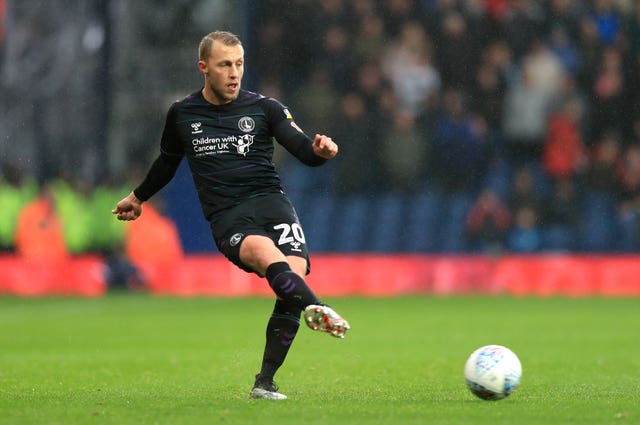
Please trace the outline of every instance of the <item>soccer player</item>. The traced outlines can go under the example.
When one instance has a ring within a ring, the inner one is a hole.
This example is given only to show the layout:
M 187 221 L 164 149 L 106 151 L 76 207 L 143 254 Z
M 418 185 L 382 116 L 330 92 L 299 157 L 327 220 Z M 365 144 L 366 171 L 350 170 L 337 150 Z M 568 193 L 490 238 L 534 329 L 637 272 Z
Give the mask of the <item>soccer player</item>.
M 208 221 L 217 247 L 227 258 L 243 270 L 265 277 L 276 296 L 275 306 L 267 325 L 265 346 L 261 369 L 250 393 L 250 398 L 271 399 L 286 399 L 273 382 L 275 373 L 283 363 L 299 327 L 301 312 L 309 328 L 341 338 L 350 327 L 347 321 L 318 299 L 303 279 L 309 272 L 309 257 L 303 231 L 295 211 L 281 187 L 280 180 L 273 163 L 273 138 L 307 166 L 318 166 L 337 155 L 339 147 L 329 136 L 316 134 L 312 141 L 295 123 L 289 110 L 277 100 L 241 89 L 244 66 L 244 50 L 240 39 L 232 33 L 217 30 L 205 36 L 200 43 L 198 67 L 204 78 L 204 87 L 172 105 L 168 111 L 160 145 L 160 153 L 142 182 L 111 211 L 120 220 L 135 220 L 142 213 L 142 204 L 168 183 L 174 176 L 182 157 L 186 156 L 199 197 L 203 212 Z

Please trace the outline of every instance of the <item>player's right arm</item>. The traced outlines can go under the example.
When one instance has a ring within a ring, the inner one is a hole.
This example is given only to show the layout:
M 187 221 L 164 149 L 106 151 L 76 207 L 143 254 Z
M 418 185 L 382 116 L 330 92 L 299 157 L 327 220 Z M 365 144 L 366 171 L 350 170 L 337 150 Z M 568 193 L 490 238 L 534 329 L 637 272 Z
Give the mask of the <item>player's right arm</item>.
M 128 221 L 137 219 L 141 215 L 142 211 L 142 202 L 135 195 L 133 190 L 129 195 L 118 202 L 116 206 L 112 211 L 112 213 L 117 215 L 117 219 L 123 221 Z

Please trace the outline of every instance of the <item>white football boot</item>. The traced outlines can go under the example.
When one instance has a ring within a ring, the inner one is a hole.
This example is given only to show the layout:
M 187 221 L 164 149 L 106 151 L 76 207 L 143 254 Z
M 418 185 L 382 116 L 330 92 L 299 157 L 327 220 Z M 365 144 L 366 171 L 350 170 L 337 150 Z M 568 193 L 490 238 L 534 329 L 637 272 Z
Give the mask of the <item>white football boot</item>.
M 348 322 L 340 316 L 332 309 L 328 306 L 324 305 L 308 305 L 304 311 L 304 316 L 305 322 L 312 330 L 316 330 L 328 333 L 337 338 L 344 338 L 345 332 L 350 329 Z
M 278 392 L 278 388 L 273 381 L 268 381 L 260 380 L 258 375 L 256 381 L 249 395 L 249 399 L 259 399 L 278 400 L 282 400 L 287 399 L 287 396 Z

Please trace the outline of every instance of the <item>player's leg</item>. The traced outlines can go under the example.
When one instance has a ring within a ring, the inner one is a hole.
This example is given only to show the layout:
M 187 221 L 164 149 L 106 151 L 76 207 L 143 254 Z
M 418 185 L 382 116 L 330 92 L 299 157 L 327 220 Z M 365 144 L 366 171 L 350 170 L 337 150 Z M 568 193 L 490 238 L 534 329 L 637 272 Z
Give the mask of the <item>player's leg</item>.
M 339 338 L 344 338 L 344 334 L 350 327 L 347 321 L 340 316 L 330 307 L 324 304 L 319 303 L 306 306 L 304 312 L 304 318 L 305 322 L 312 330 L 316 330 L 328 333 Z M 293 272 L 302 277 L 306 276 L 307 268 L 307 259 L 296 256 L 287 256 L 287 260 Z
M 244 265 L 253 270 L 261 276 L 266 277 L 271 287 L 278 296 L 266 327 L 266 340 L 260 373 L 256 377 L 254 385 L 250 393 L 250 398 L 273 399 L 286 399 L 285 395 L 279 393 L 274 381 L 274 377 L 277 371 L 283 363 L 298 331 L 301 313 L 303 309 L 303 303 L 309 304 L 318 300 L 306 285 L 301 277 L 291 270 L 283 253 L 278 249 L 270 238 L 258 235 L 249 235 L 244 238 L 240 247 L 240 259 Z M 289 273 L 288 280 L 282 279 L 283 273 Z
M 286 256 L 278 249 L 270 238 L 257 235 L 246 236 L 240 248 L 240 258 L 243 264 L 253 269 L 261 276 L 265 276 L 278 297 L 266 328 L 266 340 L 261 370 L 257 377 L 249 397 L 255 398 L 278 399 L 285 399 L 286 395 L 280 394 L 273 380 L 277 371 L 283 363 L 297 333 L 299 326 L 300 315 L 304 308 L 318 308 L 325 312 L 330 311 L 337 316 L 328 306 L 322 305 L 316 296 L 306 284 L 304 278 L 307 271 L 307 262 L 306 258 L 295 256 Z M 341 335 L 348 329 L 348 324 L 341 318 Z
M 292 306 L 296 306 L 305 312 L 305 322 L 311 329 L 328 333 L 339 338 L 343 338 L 346 331 L 350 329 L 349 323 L 327 305 L 322 304 L 313 292 L 307 285 L 303 277 L 307 270 L 307 258 L 291 255 L 285 256 L 281 248 L 276 247 L 275 243 L 270 238 L 259 235 L 250 235 L 244 239 L 240 248 L 240 258 L 243 263 L 255 270 L 261 275 L 265 275 L 270 285 L 278 297 Z
M 282 399 L 287 397 L 278 393 L 278 389 L 274 382 L 274 376 L 283 363 L 298 331 L 301 311 L 299 307 L 289 304 L 283 300 L 277 299 L 267 325 L 266 332 L 266 340 L 260 373 L 257 376 L 250 397 L 255 398 Z
M 277 296 L 292 305 L 298 306 L 302 310 L 310 305 L 320 304 L 319 300 L 306 283 L 302 276 L 291 268 L 287 258 L 268 236 L 256 235 L 248 235 L 243 239 L 240 249 L 240 259 L 242 263 L 253 270 L 261 276 L 265 276 L 269 284 Z M 305 264 L 296 262 L 295 267 L 300 271 L 303 266 L 306 273 L 306 259 L 300 258 Z
M 289 303 L 279 297 L 275 303 L 274 308 L 267 325 L 266 334 L 266 342 L 261 370 L 257 378 L 258 384 L 262 382 L 266 384 L 273 381 L 273 377 L 284 361 L 296 335 L 299 327 L 300 317 L 302 310 L 299 306 Z M 306 273 L 307 267 L 307 263 L 306 259 L 299 257 L 289 257 L 288 260 L 291 260 L 291 267 L 297 274 Z
M 343 338 L 346 331 L 350 329 L 349 323 L 328 306 L 321 303 L 314 293 L 307 285 L 303 277 L 306 273 L 307 267 L 307 258 L 291 255 L 285 256 L 270 238 L 259 235 L 250 235 L 244 239 L 240 248 L 240 258 L 243 263 L 255 270 L 261 275 L 265 276 L 277 296 L 288 304 L 297 307 L 305 312 L 305 322 L 311 329 L 328 333 L 336 337 Z

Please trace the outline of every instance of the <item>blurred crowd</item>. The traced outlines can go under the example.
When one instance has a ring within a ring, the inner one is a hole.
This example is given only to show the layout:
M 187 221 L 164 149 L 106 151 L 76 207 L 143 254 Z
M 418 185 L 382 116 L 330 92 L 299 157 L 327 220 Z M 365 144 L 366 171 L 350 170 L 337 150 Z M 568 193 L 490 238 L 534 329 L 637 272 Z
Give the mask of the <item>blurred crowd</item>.
M 333 194 L 339 197 L 391 193 L 407 196 L 430 194 L 445 208 L 460 209 L 445 217 L 461 217 L 466 226 L 441 237 L 444 242 L 435 248 L 453 251 L 499 250 L 534 252 L 549 250 L 634 251 L 640 247 L 638 216 L 640 212 L 640 5 L 630 0 L 466 0 L 324 0 L 295 2 L 298 7 L 278 8 L 281 2 L 264 0 L 257 39 L 260 53 L 249 65 L 260 69 L 260 91 L 288 101 L 302 128 L 331 134 L 341 147 L 341 154 L 331 170 Z M 313 185 L 300 169 L 295 190 L 308 190 Z M 290 53 L 283 58 L 272 53 L 283 48 Z
M 144 205 L 144 217 L 134 222 L 119 222 L 109 212 L 118 198 L 130 191 L 131 184 L 90 186 L 66 175 L 39 183 L 16 167 L 6 166 L 0 181 L 0 203 L 2 210 L 0 217 L 0 254 L 15 254 L 30 261 L 44 264 L 66 260 L 78 255 L 94 255 L 104 260 L 105 281 L 112 287 L 127 287 L 131 289 L 143 289 L 145 280 L 139 268 L 140 264 L 167 263 L 180 259 L 184 253 L 178 230 L 173 220 L 168 217 L 160 198 L 149 202 Z
M 389 240 L 373 243 L 368 235 L 355 250 L 418 251 L 447 252 L 636 252 L 640 248 L 640 4 L 628 0 L 299 0 L 292 1 L 260 0 L 247 13 L 246 59 L 248 76 L 244 87 L 279 99 L 290 107 L 298 124 L 308 132 L 330 134 L 340 146 L 340 156 L 318 171 L 302 166 L 280 151 L 276 158 L 286 189 L 300 208 L 334 205 L 330 213 L 334 223 L 348 220 L 347 205 L 357 205 L 361 214 L 345 225 L 346 232 L 385 233 L 388 217 L 397 231 L 387 231 Z M 123 228 L 105 212 L 133 186 L 114 187 L 105 184 L 83 190 L 83 183 L 60 177 L 41 188 L 6 165 L 0 183 L 2 246 L 13 250 L 18 213 L 28 201 L 53 193 L 62 220 L 65 243 L 71 252 L 111 252 L 124 241 Z M 344 244 L 316 242 L 315 251 L 344 250 Z M 327 230 L 305 222 L 306 211 L 299 212 L 306 230 L 319 236 Z M 372 212 L 384 209 L 392 212 L 389 217 Z M 406 243 L 419 235 L 425 243 Z M 380 199 L 390 199 L 391 206 L 381 205 Z

